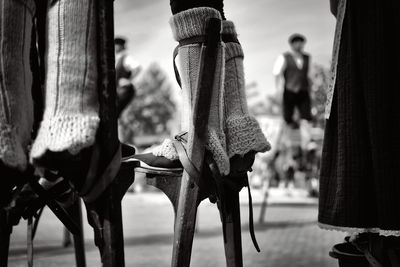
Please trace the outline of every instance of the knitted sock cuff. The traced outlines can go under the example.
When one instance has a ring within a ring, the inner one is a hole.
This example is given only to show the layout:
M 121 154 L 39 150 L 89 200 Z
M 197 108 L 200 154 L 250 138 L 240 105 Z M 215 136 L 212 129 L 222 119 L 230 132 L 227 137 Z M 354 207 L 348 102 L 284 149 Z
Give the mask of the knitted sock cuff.
M 7 124 L 0 124 L 0 160 L 7 166 L 18 169 L 18 170 L 23 171 L 27 168 L 27 157 L 25 151 L 22 146 L 20 142 L 16 139 L 17 135 L 15 127 Z
M 179 158 L 178 154 L 172 142 L 173 141 L 169 139 L 165 139 L 161 145 L 157 147 L 154 148 L 152 152 L 154 156 L 162 156 L 166 158 L 171 160 L 175 160 L 179 159 Z
M 226 121 L 226 131 L 227 139 L 228 155 L 231 159 L 234 155 L 239 155 L 243 156 L 250 151 L 261 152 L 265 152 L 271 149 L 271 146 L 264 135 L 258 123 L 254 117 L 247 115 L 234 115 L 229 117 Z
M 241 45 L 238 43 L 231 42 L 227 42 L 226 45 L 226 60 L 228 60 L 234 57 L 244 57 L 244 54 Z M 235 27 L 233 22 L 231 21 L 222 21 L 222 34 L 226 35 L 224 34 L 232 35 L 237 38 L 237 35 Z
M 229 43 L 225 43 L 225 57 L 226 61 L 228 61 L 233 58 L 238 57 L 244 58 L 244 54 L 241 45 L 237 43 L 227 42 Z
M 199 8 L 195 8 L 184 11 L 177 14 L 172 17 L 169 22 L 171 27 L 174 39 L 178 41 L 192 37 L 204 35 L 206 31 L 206 21 L 211 18 L 216 18 L 221 19 L 220 13 L 215 9 L 207 7 L 201 7 Z
M 67 151 L 74 155 L 78 154 L 81 150 L 94 144 L 96 138 L 96 134 L 100 120 L 98 116 L 88 115 L 85 116 L 81 115 L 58 115 L 53 117 L 44 119 L 41 123 L 37 138 L 33 144 L 31 152 L 31 161 L 38 159 L 44 155 L 48 151 L 58 152 Z

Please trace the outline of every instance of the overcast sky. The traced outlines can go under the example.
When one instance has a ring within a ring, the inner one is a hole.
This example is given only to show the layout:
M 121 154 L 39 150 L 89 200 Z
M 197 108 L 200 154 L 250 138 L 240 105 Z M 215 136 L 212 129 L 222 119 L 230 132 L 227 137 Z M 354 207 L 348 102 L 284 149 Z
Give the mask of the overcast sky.
M 312 55 L 313 62 L 328 66 L 332 49 L 335 21 L 329 12 L 329 0 L 224 0 L 226 18 L 235 22 L 239 35 L 239 39 L 243 46 L 245 54 L 245 67 L 247 83 L 256 83 L 259 91 L 263 94 L 273 93 L 274 87 L 273 78 L 271 73 L 274 61 L 279 54 L 288 50 L 287 38 L 291 33 L 298 32 L 304 34 L 308 40 L 305 50 Z M 116 0 L 115 5 L 115 34 L 126 36 L 129 40 L 129 51 L 145 68 L 152 62 L 158 62 L 166 72 L 175 86 L 172 65 L 172 52 L 176 44 L 172 37 L 168 21 L 171 15 L 168 0 Z

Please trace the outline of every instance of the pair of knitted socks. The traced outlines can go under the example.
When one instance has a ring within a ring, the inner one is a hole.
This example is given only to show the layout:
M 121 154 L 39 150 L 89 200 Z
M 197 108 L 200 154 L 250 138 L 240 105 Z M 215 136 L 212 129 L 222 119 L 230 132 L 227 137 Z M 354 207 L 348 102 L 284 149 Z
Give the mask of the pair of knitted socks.
M 30 153 L 31 162 L 47 165 L 43 160 L 47 152 L 68 152 L 73 155 L 85 148 L 93 145 L 99 122 L 98 110 L 99 108 L 97 90 L 97 65 L 95 0 L 48 0 L 48 5 L 46 23 L 46 51 L 45 60 L 46 68 L 45 93 L 45 108 L 43 117 L 37 136 L 32 145 Z M 32 84 L 32 77 L 29 61 L 29 53 L 31 44 L 32 18 L 35 12 L 35 5 L 34 0 L 3 0 L 0 5 L 0 30 L 1 34 L 0 51 L 0 161 L 6 166 L 22 171 L 26 169 L 27 165 L 33 120 L 33 109 L 31 88 Z
M 248 153 L 264 152 L 270 149 L 270 145 L 263 134 L 257 121 L 249 114 L 245 94 L 245 89 L 243 63 L 243 52 L 239 43 L 233 42 L 220 42 L 216 59 L 217 64 L 212 91 L 212 96 L 206 143 L 207 148 L 212 154 L 221 174 L 228 175 L 230 171 L 230 158 L 236 155 L 243 156 Z M 179 47 L 178 53 L 179 59 L 179 71 L 182 82 L 182 105 L 181 126 L 183 131 L 189 131 L 189 139 L 193 130 L 193 112 L 192 108 L 196 100 L 197 81 L 199 74 L 201 44 L 190 44 Z M 216 18 L 221 19 L 221 15 L 217 10 L 207 7 L 200 7 L 187 10 L 174 15 L 170 21 L 174 38 L 178 41 L 194 37 L 205 35 L 207 19 Z M 177 158 L 177 154 L 170 140 L 165 140 L 163 144 L 154 150 L 153 154 L 157 156 L 163 156 L 173 160 Z M 222 21 L 222 34 L 237 37 L 236 31 L 232 21 Z

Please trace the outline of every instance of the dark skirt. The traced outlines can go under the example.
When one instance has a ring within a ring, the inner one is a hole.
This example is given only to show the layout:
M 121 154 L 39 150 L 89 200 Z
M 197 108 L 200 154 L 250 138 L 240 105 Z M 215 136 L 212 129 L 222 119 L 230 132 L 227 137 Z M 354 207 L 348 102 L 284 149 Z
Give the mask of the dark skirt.
M 323 150 L 320 179 L 319 222 L 329 228 L 344 230 L 355 228 L 362 231 L 369 229 L 373 231 L 400 231 L 400 0 L 347 0 L 347 7 L 342 32 L 337 71 L 337 79 L 330 118 L 327 120 Z

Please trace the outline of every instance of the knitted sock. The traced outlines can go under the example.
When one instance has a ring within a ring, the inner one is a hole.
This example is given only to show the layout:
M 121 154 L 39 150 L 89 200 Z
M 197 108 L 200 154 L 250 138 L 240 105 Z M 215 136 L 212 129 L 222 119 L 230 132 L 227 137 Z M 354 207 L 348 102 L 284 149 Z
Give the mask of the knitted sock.
M 21 171 L 25 170 L 27 165 L 27 151 L 31 138 L 31 134 L 33 122 L 33 106 L 31 90 L 32 82 L 32 75 L 29 61 L 31 41 L 32 17 L 35 12 L 35 5 L 33 0 L 17 1 L 7 0 L 2 0 L 0 6 L 0 114 L 0 160 L 5 166 L 17 169 Z
M 212 91 L 212 96 L 208 126 L 206 147 L 212 154 L 221 174 L 229 174 L 229 160 L 226 153 L 225 143 L 225 136 L 223 130 L 223 92 L 224 70 L 224 46 L 222 41 L 219 46 L 216 61 L 216 69 Z M 194 137 L 193 128 L 193 107 L 195 102 L 196 90 L 200 64 L 200 60 L 201 44 L 191 44 L 180 47 L 178 53 L 180 74 L 182 82 L 182 100 L 181 126 L 183 131 L 188 131 L 188 143 L 190 144 Z M 220 14 L 217 10 L 210 8 L 203 7 L 199 8 L 190 9 L 174 15 L 170 21 L 174 38 L 178 41 L 191 37 L 204 35 L 207 19 L 212 18 L 220 18 Z M 152 152 L 158 156 L 164 156 L 171 159 L 177 159 L 177 154 L 170 140 L 166 140 L 163 145 Z M 192 148 L 187 146 L 188 153 L 190 153 Z
M 258 123 L 255 118 L 249 115 L 245 92 L 245 85 L 243 63 L 244 56 L 240 43 L 230 42 L 226 43 L 225 88 L 225 94 L 224 98 L 225 104 L 225 130 L 227 145 L 227 152 L 230 159 L 235 155 L 239 155 L 243 156 L 249 152 L 263 152 L 267 151 L 271 148 Z M 233 23 L 229 21 L 223 21 L 223 34 L 228 34 L 237 36 L 235 28 Z
M 99 122 L 99 108 L 97 88 L 97 60 L 95 0 L 49 0 L 49 7 L 47 17 L 47 36 L 48 34 L 46 61 L 45 102 L 45 109 L 43 119 L 40 126 L 37 137 L 32 147 L 30 160 L 37 164 L 46 165 L 47 160 L 45 156 L 46 152 L 68 152 L 74 156 L 84 148 L 89 147 L 95 142 L 95 137 Z

